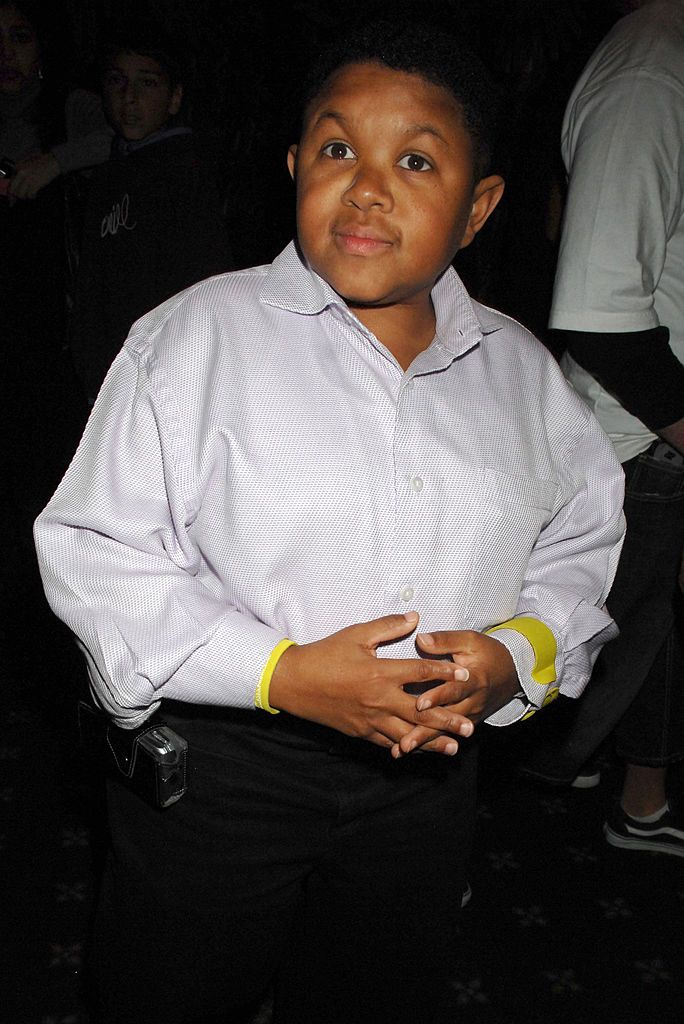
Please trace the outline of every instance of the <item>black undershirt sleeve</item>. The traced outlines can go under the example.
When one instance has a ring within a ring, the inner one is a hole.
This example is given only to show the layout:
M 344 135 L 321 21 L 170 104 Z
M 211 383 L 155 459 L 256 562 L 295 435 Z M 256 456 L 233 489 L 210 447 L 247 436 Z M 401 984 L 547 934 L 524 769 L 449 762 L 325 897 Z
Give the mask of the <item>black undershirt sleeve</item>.
M 655 432 L 684 418 L 684 366 L 673 353 L 669 345 L 669 329 L 660 326 L 649 330 L 625 333 L 599 333 L 558 330 L 553 331 L 554 348 L 567 349 L 574 360 L 588 372 L 631 413 L 637 417 L 651 430 Z

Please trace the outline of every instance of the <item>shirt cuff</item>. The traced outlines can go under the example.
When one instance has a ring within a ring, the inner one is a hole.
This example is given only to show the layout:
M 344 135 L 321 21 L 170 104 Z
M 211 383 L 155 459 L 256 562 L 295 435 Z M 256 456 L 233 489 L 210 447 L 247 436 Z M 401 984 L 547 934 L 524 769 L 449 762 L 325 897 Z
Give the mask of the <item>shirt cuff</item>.
M 508 726 L 532 714 L 556 698 L 560 692 L 556 683 L 539 683 L 532 676 L 536 661 L 536 653 L 530 642 L 523 634 L 512 629 L 502 628 L 488 635 L 505 645 L 513 659 L 522 690 L 513 699 L 485 720 L 487 724 L 500 727 Z

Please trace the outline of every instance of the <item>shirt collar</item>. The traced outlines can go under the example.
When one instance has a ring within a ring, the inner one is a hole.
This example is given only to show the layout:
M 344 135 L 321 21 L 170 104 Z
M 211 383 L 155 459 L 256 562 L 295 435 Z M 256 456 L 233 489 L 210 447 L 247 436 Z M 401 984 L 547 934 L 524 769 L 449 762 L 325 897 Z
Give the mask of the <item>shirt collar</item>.
M 473 302 L 457 273 L 449 266 L 435 284 L 432 295 L 436 316 L 436 345 L 456 358 L 481 342 L 483 337 L 500 329 L 501 325 L 487 308 Z M 261 293 L 261 300 L 267 304 L 304 315 L 317 315 L 327 308 L 335 306 L 349 314 L 347 306 L 334 289 L 307 266 L 295 242 L 291 242 L 269 267 Z

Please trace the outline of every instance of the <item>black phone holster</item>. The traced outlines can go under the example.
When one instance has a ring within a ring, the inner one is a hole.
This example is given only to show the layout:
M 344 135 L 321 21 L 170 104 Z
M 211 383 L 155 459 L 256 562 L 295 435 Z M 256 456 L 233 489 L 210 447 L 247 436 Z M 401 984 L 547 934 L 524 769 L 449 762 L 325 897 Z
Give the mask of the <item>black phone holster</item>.
M 164 723 L 160 715 L 155 714 L 137 729 L 127 730 L 114 725 L 108 717 L 86 700 L 78 700 L 79 735 L 84 754 L 111 776 L 126 785 L 152 806 L 159 809 L 169 807 L 183 796 L 187 789 L 187 761 L 188 745 L 186 740 Z

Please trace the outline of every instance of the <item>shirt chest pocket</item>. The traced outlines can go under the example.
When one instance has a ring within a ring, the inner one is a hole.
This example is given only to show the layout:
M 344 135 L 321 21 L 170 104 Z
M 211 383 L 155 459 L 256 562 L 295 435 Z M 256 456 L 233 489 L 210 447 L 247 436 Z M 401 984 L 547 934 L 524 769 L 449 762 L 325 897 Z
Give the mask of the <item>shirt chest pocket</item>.
M 479 522 L 471 566 L 472 570 L 467 605 L 467 618 L 474 628 L 483 628 L 496 622 L 504 621 L 515 613 L 531 553 L 542 530 L 552 517 L 558 486 L 552 481 L 509 474 L 498 470 L 484 468 L 481 472 L 477 496 Z

